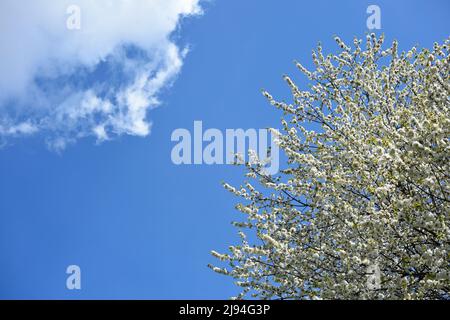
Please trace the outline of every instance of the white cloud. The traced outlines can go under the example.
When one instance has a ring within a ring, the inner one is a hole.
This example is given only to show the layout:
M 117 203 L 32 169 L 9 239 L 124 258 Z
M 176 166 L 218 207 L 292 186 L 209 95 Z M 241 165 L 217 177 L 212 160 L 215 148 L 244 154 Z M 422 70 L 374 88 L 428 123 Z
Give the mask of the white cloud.
M 37 132 L 37 128 L 29 122 L 27 121 L 25 122 L 21 122 L 17 124 L 12 124 L 8 123 L 4 124 L 0 124 L 0 135 L 16 136 L 19 135 L 29 135 L 34 133 Z
M 102 141 L 116 135 L 126 134 L 144 136 L 149 135 L 151 124 L 147 117 L 148 110 L 159 105 L 158 94 L 171 83 L 180 71 L 185 53 L 170 37 L 183 17 L 201 13 L 198 0 L 35 0 L 0 0 L 0 139 L 40 133 L 46 136 L 50 146 L 60 150 L 68 143 L 87 136 L 93 136 Z M 67 19 L 71 17 L 66 11 L 73 4 L 81 9 L 81 30 L 69 30 L 66 26 Z

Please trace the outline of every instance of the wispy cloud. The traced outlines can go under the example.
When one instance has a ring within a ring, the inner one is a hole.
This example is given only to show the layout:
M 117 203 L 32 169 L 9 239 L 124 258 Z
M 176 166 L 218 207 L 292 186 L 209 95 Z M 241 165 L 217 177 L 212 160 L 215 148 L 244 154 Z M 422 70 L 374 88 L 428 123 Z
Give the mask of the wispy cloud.
M 0 140 L 39 133 L 43 135 L 51 148 L 64 149 L 67 143 L 88 136 L 94 136 L 99 142 L 124 134 L 145 136 L 150 133 L 151 123 L 147 118 L 148 110 L 159 105 L 158 96 L 162 89 L 170 85 L 180 71 L 186 51 L 170 39 L 183 17 L 200 14 L 199 0 L 74 0 L 70 1 L 38 0 L 31 1 L 19 0 L 1 0 L 0 8 Z M 81 11 L 81 29 L 71 30 L 65 26 L 69 16 L 66 11 L 70 5 L 77 5 Z

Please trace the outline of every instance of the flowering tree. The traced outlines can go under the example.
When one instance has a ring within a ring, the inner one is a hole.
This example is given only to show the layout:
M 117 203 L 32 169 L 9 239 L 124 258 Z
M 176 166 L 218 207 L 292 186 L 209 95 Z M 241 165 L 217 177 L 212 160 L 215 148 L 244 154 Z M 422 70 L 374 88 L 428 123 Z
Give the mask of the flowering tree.
M 450 160 L 450 111 L 449 107 L 450 89 L 449 39 L 443 44 L 434 43 L 434 49 L 418 52 L 415 48 L 399 54 L 397 41 L 383 51 L 383 36 L 367 35 L 365 49 L 361 47 L 361 40 L 354 39 L 352 49 L 336 36 L 336 41 L 341 49 L 339 54 L 324 56 L 320 45 L 312 55 L 316 70 L 310 71 L 300 64 L 295 64 L 311 83 L 309 90 L 303 92 L 288 76 L 284 78 L 292 91 L 292 103 L 278 102 L 267 92 L 263 92 L 271 104 L 283 111 L 282 131 L 272 130 L 288 160 L 286 166 L 276 177 L 265 174 L 262 159 L 246 163 L 248 181 L 238 189 L 225 183 L 225 187 L 243 200 L 235 207 L 247 217 L 234 225 L 239 229 L 241 243 L 230 247 L 230 252 L 222 254 L 212 251 L 213 255 L 226 263 L 225 267 L 210 266 L 214 271 L 233 277 L 243 290 L 236 298 L 247 297 L 289 299 L 450 299 L 450 226 L 449 222 L 450 204 L 449 166 Z

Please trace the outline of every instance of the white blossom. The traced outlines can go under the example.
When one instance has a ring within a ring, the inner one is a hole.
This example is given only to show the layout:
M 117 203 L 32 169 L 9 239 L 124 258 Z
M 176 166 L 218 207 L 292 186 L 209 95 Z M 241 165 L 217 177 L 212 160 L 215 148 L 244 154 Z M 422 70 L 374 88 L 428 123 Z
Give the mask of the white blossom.
M 269 92 L 263 91 L 270 104 L 283 111 L 282 130 L 272 130 L 287 158 L 287 164 L 278 176 L 264 175 L 262 163 L 246 163 L 249 181 L 237 189 L 225 183 L 225 188 L 243 200 L 236 208 L 245 214 L 242 221 L 234 224 L 239 230 L 241 243 L 230 247 L 230 254 L 212 254 L 229 265 L 222 268 L 210 266 L 217 272 L 233 277 L 242 291 L 236 298 L 335 299 L 450 299 L 450 226 L 449 222 L 450 204 L 450 136 L 450 75 L 449 40 L 442 44 L 435 43 L 432 50 L 425 49 L 420 52 L 415 48 L 401 54 L 396 40 L 388 49 L 383 49 L 383 39 L 371 34 L 366 37 L 366 48 L 361 48 L 361 40 L 355 38 L 352 49 L 336 36 L 341 53 L 325 56 L 320 45 L 312 55 L 316 70 L 308 70 L 296 61 L 296 66 L 311 82 L 310 90 L 302 91 L 289 76 L 284 77 L 292 93 L 292 102 L 278 102 Z

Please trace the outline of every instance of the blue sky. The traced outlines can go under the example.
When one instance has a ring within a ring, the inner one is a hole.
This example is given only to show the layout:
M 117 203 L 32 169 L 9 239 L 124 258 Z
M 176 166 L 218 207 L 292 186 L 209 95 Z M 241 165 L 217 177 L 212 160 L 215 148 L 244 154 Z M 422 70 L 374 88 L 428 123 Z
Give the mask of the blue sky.
M 278 98 L 289 98 L 289 90 L 282 80 L 283 73 L 291 75 L 304 85 L 293 64 L 294 59 L 310 66 L 310 53 L 318 41 L 322 42 L 325 52 L 335 51 L 334 34 L 349 42 L 353 36 L 364 37 L 366 32 L 367 6 L 373 3 L 381 7 L 382 30 L 389 44 L 394 39 L 399 40 L 401 50 L 412 46 L 431 47 L 434 41 L 442 41 L 449 36 L 448 16 L 450 7 L 449 1 L 312 1 L 214 0 L 201 3 L 203 13 L 183 19 L 175 31 L 165 30 L 180 50 L 188 46 L 190 50 L 173 80 L 157 90 L 158 108 L 148 108 L 148 118 L 152 125 L 150 134 L 140 138 L 142 131 L 110 125 L 115 131 L 111 141 L 99 142 L 98 136 L 86 135 L 60 150 L 54 150 L 48 142 L 60 135 L 69 140 L 85 126 L 77 122 L 69 132 L 48 128 L 28 137 L 14 136 L 5 138 L 5 145 L 0 150 L 0 298 L 61 299 L 97 298 L 154 299 L 225 299 L 239 292 L 229 278 L 215 274 L 206 265 L 215 262 L 209 253 L 212 249 L 223 251 L 238 238 L 230 222 L 240 216 L 233 208 L 237 200 L 222 188 L 221 180 L 238 184 L 243 180 L 241 168 L 223 165 L 173 165 L 170 156 L 174 143 L 169 140 L 174 129 L 181 128 L 192 130 L 194 120 L 202 120 L 204 128 L 254 128 L 277 127 L 281 114 L 270 107 L 260 93 L 262 87 Z M 47 82 L 55 91 L 75 89 L 77 83 L 97 85 L 96 78 L 111 77 L 105 69 L 122 66 L 113 64 L 96 69 L 85 79 L 80 71 Z M 73 264 L 79 265 L 82 271 L 82 290 L 66 290 L 66 267 Z M 121 89 L 128 80 L 122 70 L 113 70 L 109 88 L 103 80 L 102 90 Z M 7 114 L 5 110 L 15 109 L 19 99 L 11 99 L 0 108 L 0 120 Z M 128 54 L 140 55 L 140 50 L 130 48 Z

